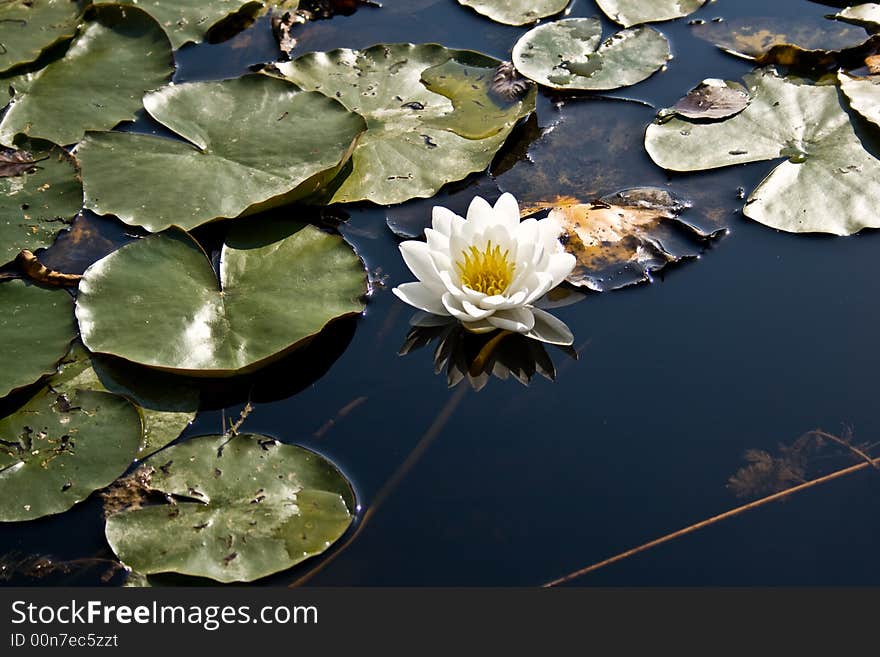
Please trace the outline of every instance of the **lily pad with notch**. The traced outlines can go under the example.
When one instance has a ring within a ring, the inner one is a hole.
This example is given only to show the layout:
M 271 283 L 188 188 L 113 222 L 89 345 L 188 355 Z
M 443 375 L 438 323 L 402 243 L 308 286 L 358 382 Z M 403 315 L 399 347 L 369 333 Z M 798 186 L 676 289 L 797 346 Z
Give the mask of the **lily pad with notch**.
M 254 0 L 120 0 L 93 0 L 94 5 L 118 4 L 137 7 L 150 15 L 162 26 L 175 50 L 188 43 L 199 43 L 206 39 L 213 29 L 224 23 L 228 19 L 238 13 L 255 15 L 263 6 L 262 2 Z
M 260 222 L 234 222 L 221 251 L 219 280 L 206 254 L 189 234 L 177 228 L 131 243 L 90 266 L 80 284 L 76 310 L 83 342 L 90 351 L 118 356 L 132 362 L 173 372 L 203 376 L 229 376 L 253 371 L 297 348 L 334 318 L 361 313 L 364 308 L 363 298 L 368 290 L 364 263 L 341 237 L 290 221 Z
M 744 77 L 752 99 L 745 111 L 725 121 L 703 124 L 677 118 L 653 124 L 647 128 L 645 143 L 649 155 L 660 166 L 673 171 L 698 171 L 781 158 L 787 158 L 767 176 L 750 195 L 744 209 L 745 215 L 770 227 L 790 232 L 814 232 L 848 235 L 869 227 L 880 227 L 880 219 L 875 211 L 880 199 L 880 144 L 869 133 L 857 134 L 837 87 L 800 78 L 780 76 L 773 68 L 759 70 Z
M 620 31 L 603 40 L 601 21 L 597 18 L 569 18 L 540 25 L 521 37 L 513 47 L 513 61 L 518 71 L 525 76 L 546 87 L 563 90 L 593 91 L 610 90 L 633 85 L 646 79 L 664 67 L 672 57 L 668 40 L 659 32 L 647 26 Z
M 841 88 L 848 99 L 851 107 L 869 121 L 880 127 L 880 76 L 858 77 L 849 75 L 841 71 L 838 75 Z
M 120 509 L 110 509 L 106 524 L 106 538 L 119 559 L 143 575 L 172 572 L 224 582 L 252 581 L 286 569 L 324 551 L 343 535 L 351 523 L 355 509 L 354 493 L 344 475 L 327 459 L 305 448 L 280 443 L 262 435 L 200 436 L 169 448 L 146 460 L 141 480 L 144 494 L 158 493 L 171 502 L 162 504 L 138 504 Z
M 345 109 L 338 101 L 317 93 L 302 90 L 289 82 L 266 75 L 259 74 L 218 82 L 197 82 L 168 86 L 144 97 L 144 105 L 151 116 L 187 141 L 130 133 L 90 133 L 76 152 L 82 166 L 85 206 L 99 214 L 115 214 L 125 223 L 143 226 L 154 233 L 174 225 L 189 229 L 220 218 L 233 218 L 288 203 L 322 189 L 337 173 L 366 127 L 363 118 Z
M 63 512 L 85 499 L 93 492 L 108 485 L 123 473 L 135 459 L 142 437 L 141 419 L 136 409 L 126 399 L 109 393 L 77 389 L 60 393 L 47 386 L 14 413 L 0 420 L 0 522 L 29 520 Z
M 534 111 L 536 91 L 533 85 L 526 87 L 521 97 L 507 99 L 492 92 L 493 79 L 500 61 L 476 52 L 449 49 L 433 44 L 381 44 L 361 51 L 343 49 L 308 54 L 276 66 L 283 76 L 305 89 L 315 90 L 338 99 L 350 110 L 365 116 L 368 127 L 354 151 L 350 163 L 320 200 L 336 203 L 367 200 L 384 205 L 400 203 L 409 199 L 431 197 L 444 185 L 487 167 L 518 121 Z
M 63 145 L 73 144 L 81 139 L 87 130 L 109 130 L 121 122 L 134 120 L 136 112 L 141 108 L 143 93 L 166 83 L 174 70 L 170 43 L 159 25 L 144 12 L 136 8 L 109 5 L 97 12 L 97 19 L 85 25 L 63 56 L 41 69 L 3 81 L 15 90 L 14 98 L 0 125 L 0 143 L 11 147 L 17 135 L 21 134 Z
M 17 279 L 0 283 L 0 341 L 3 345 L 4 365 L 0 370 L 0 397 L 37 381 L 43 376 L 54 372 L 58 363 L 64 356 L 76 335 L 76 327 L 73 315 L 73 299 L 65 290 L 45 288 Z

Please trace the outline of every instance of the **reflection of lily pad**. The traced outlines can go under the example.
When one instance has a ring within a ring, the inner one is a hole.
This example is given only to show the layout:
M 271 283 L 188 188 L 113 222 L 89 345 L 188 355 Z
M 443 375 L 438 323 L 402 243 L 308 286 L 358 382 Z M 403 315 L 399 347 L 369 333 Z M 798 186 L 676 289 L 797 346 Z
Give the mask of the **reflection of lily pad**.
M 545 204 L 550 208 L 549 216 L 555 218 L 562 228 L 562 237 L 566 250 L 576 256 L 577 265 L 566 281 L 596 291 L 607 291 L 650 280 L 652 275 L 670 263 L 698 255 L 701 249 L 700 240 L 710 236 L 677 219 L 686 206 L 665 190 L 657 188 L 635 188 L 607 196 L 594 202 L 582 203 L 574 199 L 563 199 Z
M 65 290 L 42 288 L 17 279 L 0 283 L 0 342 L 3 346 L 3 366 L 0 370 L 0 398 L 13 390 L 33 383 L 45 374 L 51 373 L 67 351 L 76 334 L 76 329 L 72 314 L 73 300 Z
M 323 53 L 312 53 L 278 66 L 283 75 L 305 89 L 316 90 L 338 99 L 348 108 L 366 117 L 368 128 L 352 155 L 351 168 L 343 171 L 328 200 L 332 202 L 372 201 L 381 204 L 399 203 L 411 198 L 432 196 L 445 184 L 486 168 L 519 119 L 531 113 L 535 106 L 535 92 L 531 89 L 522 100 L 507 101 L 492 93 L 490 89 L 498 60 L 473 52 L 447 49 L 437 45 L 392 44 L 375 46 L 363 51 L 341 49 Z
M 79 3 L 71 0 L 6 0 L 0 4 L 0 25 L 2 25 L 2 49 L 0 49 L 0 73 L 21 64 L 28 63 L 37 59 L 42 52 L 52 45 L 74 35 L 79 21 L 81 10 Z
M 147 135 L 124 133 L 90 134 L 76 152 L 82 168 L 86 207 L 100 214 L 114 214 L 123 221 L 156 232 L 175 224 L 189 229 L 218 218 L 230 218 L 289 201 L 317 190 L 335 175 L 364 126 L 364 119 L 346 110 L 340 103 L 317 93 L 304 92 L 285 81 L 263 75 L 252 75 L 237 79 L 217 82 L 200 82 L 169 86 L 145 97 L 144 104 L 153 117 L 191 143 Z
M 608 90 L 633 85 L 646 79 L 659 70 L 671 59 L 669 44 L 665 37 L 654 29 L 647 27 L 624 30 L 601 41 L 601 22 L 596 18 L 571 18 L 540 25 L 522 36 L 513 48 L 513 62 L 520 73 L 542 85 L 557 89 L 582 90 Z
M 160 492 L 176 502 L 172 504 L 137 506 L 111 514 L 107 520 L 106 537 L 119 559 L 142 574 L 173 572 L 226 582 L 254 580 L 288 568 L 327 549 L 351 524 L 355 496 L 345 478 L 333 464 L 314 452 L 260 436 L 242 435 L 230 439 L 222 436 L 199 437 L 164 450 L 145 462 L 144 490 Z
M 87 353 L 78 341 L 69 354 L 62 362 L 58 374 L 48 379 L 52 389 L 61 393 L 77 389 L 114 393 L 124 397 L 136 406 L 142 417 L 144 430 L 143 441 L 139 454 L 149 454 L 165 446 L 177 438 L 194 418 L 199 406 L 199 391 L 191 382 L 153 369 L 140 367 L 115 359 Z
M 659 166 L 676 171 L 695 171 L 787 157 L 751 194 L 743 211 L 747 216 L 768 226 L 792 232 L 819 232 L 848 235 L 867 227 L 880 227 L 880 217 L 875 210 L 880 203 L 880 160 L 867 150 L 854 130 L 835 86 L 813 84 L 804 79 L 780 77 L 773 69 L 764 69 L 745 77 L 753 99 L 749 107 L 731 119 L 713 124 L 699 124 L 677 118 L 648 127 L 645 144 L 650 156 Z
M 0 264 L 12 261 L 21 249 L 35 250 L 49 246 L 59 231 L 67 227 L 67 222 L 75 216 L 82 206 L 82 189 L 73 159 L 62 149 L 47 144 L 39 145 L 34 144 L 29 153 L 33 166 L 17 175 L 0 178 Z M 20 156 L 23 151 L 14 151 Z
M 608 17 L 625 27 L 629 27 L 644 23 L 670 20 L 686 16 L 696 11 L 705 4 L 706 0 L 596 0 L 597 4 Z
M 135 458 L 141 439 L 141 420 L 135 408 L 123 398 L 107 393 L 84 390 L 73 391 L 69 394 L 56 392 L 46 387 L 17 412 L 0 420 L 0 521 L 22 521 L 62 512 L 89 496 L 92 492 L 109 484 L 126 470 Z
M 849 100 L 851 107 L 867 119 L 880 127 L 880 76 L 875 76 L 862 78 L 850 76 L 843 72 L 838 73 L 839 78 L 842 89 Z
M 469 7 L 495 21 L 510 25 L 522 25 L 533 23 L 539 19 L 557 14 L 563 11 L 571 0 L 458 0 L 460 4 Z
M 108 130 L 123 121 L 133 120 L 142 103 L 142 97 L 145 92 L 164 83 L 172 73 L 172 55 L 168 39 L 154 20 L 138 9 L 112 7 L 101 11 L 96 22 L 89 23 L 71 45 L 64 57 L 35 72 L 8 80 L 8 84 L 15 90 L 15 98 L 0 125 L 0 143 L 10 145 L 18 133 L 64 145 L 78 142 L 87 130 Z
M 253 0 L 122 0 L 117 3 L 129 6 L 133 5 L 148 13 L 164 28 L 175 50 L 190 42 L 200 43 L 215 26 L 229 16 L 241 11 L 255 11 L 262 7 L 262 2 Z M 96 0 L 94 5 L 117 4 L 116 0 Z
M 363 311 L 362 296 L 367 292 L 364 264 L 342 238 L 296 223 L 263 224 L 248 222 L 241 225 L 239 234 L 228 237 L 220 255 L 220 282 L 211 266 L 209 259 L 192 237 L 176 228 L 129 244 L 89 267 L 80 284 L 76 310 L 83 341 L 91 351 L 115 355 L 133 362 L 162 369 L 220 376 L 247 372 L 280 357 L 322 329 L 333 318 Z

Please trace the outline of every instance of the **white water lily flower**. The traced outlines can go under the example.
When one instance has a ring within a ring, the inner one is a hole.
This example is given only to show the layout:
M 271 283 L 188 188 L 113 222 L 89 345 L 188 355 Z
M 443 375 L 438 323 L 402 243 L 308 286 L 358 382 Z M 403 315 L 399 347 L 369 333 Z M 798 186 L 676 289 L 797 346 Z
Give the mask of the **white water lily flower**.
M 432 227 L 425 230 L 427 242 L 413 240 L 402 242 L 400 249 L 407 266 L 420 281 L 397 286 L 393 291 L 404 302 L 429 313 L 457 318 L 470 332 L 481 333 L 502 329 L 519 333 L 544 342 L 562 345 L 572 345 L 573 335 L 564 322 L 532 305 L 572 272 L 576 262 L 574 256 L 565 252 L 558 238 L 562 228 L 554 218 L 520 221 L 518 202 L 507 192 L 499 198 L 494 207 L 482 198 L 475 197 L 469 207 L 466 220 L 444 207 L 433 207 Z

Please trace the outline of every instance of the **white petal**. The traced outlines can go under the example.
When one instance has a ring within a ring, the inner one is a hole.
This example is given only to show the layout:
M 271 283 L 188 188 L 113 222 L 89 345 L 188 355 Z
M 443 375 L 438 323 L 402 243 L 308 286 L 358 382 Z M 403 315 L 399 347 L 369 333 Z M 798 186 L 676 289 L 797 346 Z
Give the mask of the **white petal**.
M 535 324 L 532 330 L 526 334 L 529 337 L 544 342 L 552 344 L 567 346 L 573 344 L 573 335 L 566 324 L 551 314 L 536 308 L 532 309 L 535 320 Z
M 525 304 L 530 304 L 548 292 L 553 286 L 553 278 L 548 272 L 535 272 L 534 277 L 529 283 L 530 292 L 528 296 L 525 300 Z
M 440 278 L 443 282 L 447 292 L 457 299 L 461 300 L 466 299 L 476 304 L 487 295 L 473 290 L 465 286 L 459 287 L 457 283 L 457 279 L 451 277 L 450 273 L 446 271 L 440 271 Z
M 477 196 L 470 203 L 467 213 L 467 225 L 471 225 L 475 229 L 482 229 L 495 223 L 495 214 L 492 208 L 486 200 L 481 197 Z
M 464 223 L 464 219 L 447 208 L 440 206 L 435 206 L 432 211 L 432 225 L 433 229 L 447 237 L 451 235 L 454 229 Z
M 521 307 L 498 311 L 486 319 L 489 323 L 498 328 L 519 333 L 527 333 L 531 331 L 535 324 L 535 319 L 532 310 L 529 308 Z
M 469 323 L 485 319 L 485 317 L 472 316 L 466 309 L 464 305 L 467 301 L 456 298 L 454 295 L 448 293 L 443 295 L 442 300 L 443 305 L 448 313 L 463 323 Z M 471 303 L 470 307 L 474 307 Z
M 399 248 L 405 262 L 414 275 L 423 283 L 435 292 L 435 296 L 439 296 L 445 288 L 439 277 L 439 273 L 430 254 L 430 250 L 427 244 L 419 241 L 409 240 L 400 244 Z
M 467 300 L 462 300 L 461 303 L 464 310 L 469 315 L 475 320 L 480 320 L 485 319 L 493 314 L 496 310 L 492 309 L 484 309 L 477 306 Z
M 441 301 L 441 297 L 421 282 L 410 282 L 393 288 L 392 292 L 400 299 L 406 303 L 419 309 L 433 314 L 446 316 L 450 314 L 445 308 Z
M 552 277 L 552 281 L 551 289 L 557 286 L 569 276 L 576 264 L 576 260 L 575 256 L 569 253 L 557 253 L 552 255 L 549 259 L 548 265 L 545 271 Z
M 538 222 L 540 236 L 540 240 L 547 252 L 551 254 L 564 250 L 559 238 L 562 232 L 562 225 L 558 219 L 551 213 L 548 217 Z
M 427 244 L 431 251 L 441 251 L 445 253 L 449 253 L 449 237 L 431 228 L 426 228 L 425 233 Z
M 520 212 L 518 204 L 514 196 L 509 193 L 503 193 L 496 202 L 494 206 L 496 217 L 500 218 L 505 226 L 511 231 L 515 230 L 520 221 Z

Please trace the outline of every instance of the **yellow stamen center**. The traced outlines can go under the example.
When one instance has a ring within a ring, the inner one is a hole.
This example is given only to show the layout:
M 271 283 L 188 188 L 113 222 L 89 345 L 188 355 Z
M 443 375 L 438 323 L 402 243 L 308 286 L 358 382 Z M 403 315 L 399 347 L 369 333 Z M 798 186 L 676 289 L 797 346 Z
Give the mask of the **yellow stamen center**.
M 509 251 L 502 252 L 499 246 L 494 246 L 490 240 L 483 251 L 474 246 L 470 247 L 462 252 L 460 259 L 455 264 L 460 274 L 461 284 L 473 290 L 491 296 L 504 293 L 512 281 L 515 267 L 513 262 L 509 258 Z

